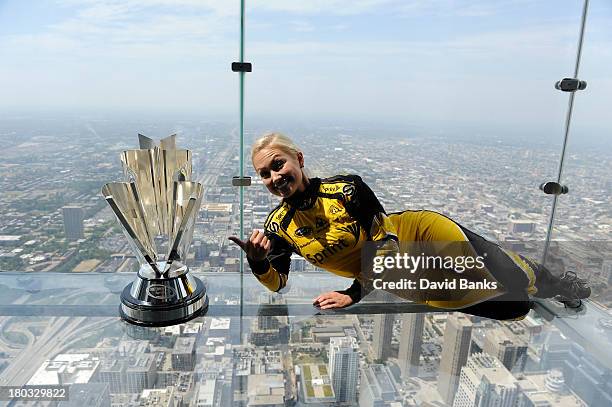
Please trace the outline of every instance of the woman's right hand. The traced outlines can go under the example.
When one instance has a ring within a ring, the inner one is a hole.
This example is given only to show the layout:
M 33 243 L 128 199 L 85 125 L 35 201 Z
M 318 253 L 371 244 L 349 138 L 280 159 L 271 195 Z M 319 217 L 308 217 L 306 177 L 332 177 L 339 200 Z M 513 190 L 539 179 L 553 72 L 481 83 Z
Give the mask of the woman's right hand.
M 271 248 L 271 243 L 261 230 L 254 229 L 248 241 L 241 241 L 238 237 L 234 236 L 229 237 L 230 240 L 238 245 L 246 254 L 249 259 L 257 261 L 265 260 Z

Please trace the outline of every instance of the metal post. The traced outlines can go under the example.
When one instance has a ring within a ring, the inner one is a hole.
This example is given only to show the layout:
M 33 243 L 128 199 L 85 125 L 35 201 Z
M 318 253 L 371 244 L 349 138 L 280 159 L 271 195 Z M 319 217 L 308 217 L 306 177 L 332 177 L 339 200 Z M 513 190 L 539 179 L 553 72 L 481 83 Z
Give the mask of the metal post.
M 240 178 L 244 177 L 244 165 L 243 161 L 244 153 L 244 84 L 245 72 L 239 72 L 240 84 L 240 117 L 239 121 L 240 143 L 240 154 L 239 158 L 240 172 Z M 242 342 L 243 328 L 243 304 L 244 256 L 244 252 L 240 249 L 240 336 Z M 240 32 L 240 49 L 239 62 L 244 63 L 244 46 L 245 0 L 241 0 L 240 5 L 241 9 Z M 240 196 L 240 239 L 245 240 L 244 229 L 244 218 L 243 214 L 244 204 L 244 186 L 239 186 Z
M 569 96 L 568 111 L 567 109 L 564 132 L 564 138 L 560 160 L 557 179 L 557 183 L 561 184 L 562 172 L 563 174 L 564 161 L 568 139 L 572 115 L 575 92 L 571 92 Z M 578 75 L 585 29 L 589 0 L 585 0 L 582 13 L 581 25 L 574 74 L 573 78 L 578 78 Z M 546 262 L 552 234 L 557 203 L 558 199 L 558 195 L 554 195 L 545 244 L 541 263 L 544 265 Z

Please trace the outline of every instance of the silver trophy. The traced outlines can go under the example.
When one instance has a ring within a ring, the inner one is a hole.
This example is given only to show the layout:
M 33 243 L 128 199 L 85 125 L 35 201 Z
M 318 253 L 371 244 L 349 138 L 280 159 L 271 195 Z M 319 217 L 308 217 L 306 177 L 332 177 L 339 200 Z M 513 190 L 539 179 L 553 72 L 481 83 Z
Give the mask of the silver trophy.
M 176 149 L 175 135 L 162 139 L 158 147 L 152 139 L 139 134 L 139 149 L 122 151 L 121 158 L 127 182 L 108 183 L 103 186 L 102 193 L 124 229 L 125 234 L 140 264 L 136 280 L 125 287 L 121 295 L 120 315 L 125 320 L 134 324 L 148 326 L 167 326 L 187 321 L 205 312 L 209 305 L 204 283 L 190 274 L 185 263 L 203 193 L 202 184 L 191 181 L 191 151 Z

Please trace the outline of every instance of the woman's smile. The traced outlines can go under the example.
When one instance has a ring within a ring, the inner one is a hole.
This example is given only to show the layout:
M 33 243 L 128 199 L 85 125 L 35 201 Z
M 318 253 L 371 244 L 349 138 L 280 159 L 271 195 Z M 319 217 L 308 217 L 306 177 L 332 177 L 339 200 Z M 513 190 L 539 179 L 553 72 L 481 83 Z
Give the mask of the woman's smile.
M 295 192 L 304 190 L 306 181 L 302 173 L 303 159 L 302 153 L 291 154 L 275 148 L 264 148 L 254 155 L 253 162 L 255 169 L 262 179 L 264 184 L 272 194 L 285 198 L 292 196 Z

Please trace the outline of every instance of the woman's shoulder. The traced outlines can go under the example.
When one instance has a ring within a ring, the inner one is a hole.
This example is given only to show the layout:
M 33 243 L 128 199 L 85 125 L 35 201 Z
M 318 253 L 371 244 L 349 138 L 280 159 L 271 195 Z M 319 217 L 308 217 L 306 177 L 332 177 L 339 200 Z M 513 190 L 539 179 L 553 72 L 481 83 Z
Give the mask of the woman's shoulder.
M 283 221 L 289 210 L 289 206 L 283 201 L 281 201 L 268 215 L 264 224 L 264 230 L 268 232 L 279 233 L 280 225 Z
M 321 180 L 321 192 L 329 194 L 336 194 L 341 193 L 346 200 L 351 200 L 353 195 L 354 195 L 361 190 L 364 183 L 360 176 L 355 174 L 340 174 L 331 177 L 325 178 Z
M 329 177 L 323 178 L 321 179 L 321 183 L 329 183 L 348 182 L 353 183 L 362 181 L 360 176 L 355 174 L 340 174 Z

